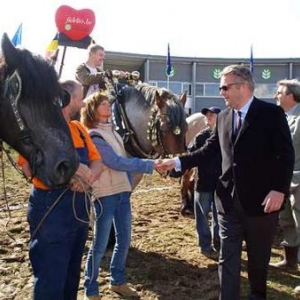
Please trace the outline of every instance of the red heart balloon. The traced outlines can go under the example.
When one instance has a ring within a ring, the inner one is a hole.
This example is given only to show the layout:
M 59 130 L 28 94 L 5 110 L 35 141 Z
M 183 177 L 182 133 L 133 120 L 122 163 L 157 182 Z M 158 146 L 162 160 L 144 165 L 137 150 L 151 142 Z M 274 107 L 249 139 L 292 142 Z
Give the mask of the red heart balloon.
M 67 5 L 63 5 L 58 8 L 56 12 L 55 17 L 56 26 L 59 32 L 64 34 L 70 39 L 75 41 L 80 40 L 88 36 L 92 31 L 95 25 L 95 15 L 93 11 L 89 9 L 85 9 L 77 10 Z

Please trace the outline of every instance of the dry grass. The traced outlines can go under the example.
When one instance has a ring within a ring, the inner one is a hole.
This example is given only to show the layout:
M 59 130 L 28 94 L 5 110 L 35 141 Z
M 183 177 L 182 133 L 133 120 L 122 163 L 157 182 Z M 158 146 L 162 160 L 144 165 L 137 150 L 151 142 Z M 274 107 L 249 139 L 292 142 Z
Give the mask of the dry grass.
M 127 266 L 127 281 L 140 291 L 141 299 L 154 300 L 190 300 L 194 299 L 213 300 L 217 299 L 218 293 L 217 263 L 199 254 L 193 219 L 183 217 L 179 214 L 180 202 L 178 180 L 162 179 L 157 175 L 145 177 L 132 196 L 133 223 L 132 244 L 129 254 Z M 31 300 L 32 279 L 28 254 L 28 226 L 26 220 L 26 205 L 29 192 L 29 186 L 9 164 L 5 163 L 7 197 L 10 204 L 12 217 L 10 220 L 5 206 L 2 179 L 0 177 L 0 226 L 0 300 Z M 283 300 L 296 299 L 292 289 L 300 283 L 299 272 L 282 272 L 270 269 L 268 285 L 268 299 L 278 299 Z M 110 248 L 104 259 L 100 277 L 104 299 L 122 299 L 108 290 L 109 274 L 109 261 L 111 253 Z M 247 256 L 243 252 L 243 262 L 241 299 L 246 299 L 248 289 L 246 267 Z M 282 252 L 275 242 L 273 250 L 272 260 L 280 259 Z M 83 299 L 83 291 L 81 282 L 78 300 Z M 91 240 L 89 239 L 86 251 Z

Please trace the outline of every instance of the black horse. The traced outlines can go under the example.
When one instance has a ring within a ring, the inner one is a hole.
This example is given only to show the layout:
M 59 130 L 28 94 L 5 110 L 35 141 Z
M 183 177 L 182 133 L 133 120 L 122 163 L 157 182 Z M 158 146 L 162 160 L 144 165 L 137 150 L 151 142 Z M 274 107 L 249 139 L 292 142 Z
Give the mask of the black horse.
M 185 134 L 187 130 L 186 115 L 184 109 L 184 104 L 186 100 L 185 92 L 180 99 L 176 95 L 165 89 L 159 88 L 144 83 L 133 86 L 126 86 L 117 91 L 118 95 L 114 105 L 113 113 L 114 117 L 113 121 L 116 123 L 118 130 L 125 142 L 125 146 L 130 155 L 136 157 L 147 158 L 168 157 L 184 153 L 185 151 Z
M 35 176 L 42 180 L 48 187 L 55 187 L 67 183 L 76 170 L 78 165 L 78 159 L 70 134 L 69 128 L 62 114 L 61 109 L 62 97 L 64 97 L 64 93 L 59 83 L 55 69 L 45 60 L 41 56 L 35 55 L 25 49 L 18 49 L 14 47 L 5 32 L 2 38 L 1 44 L 2 50 L 2 55 L 0 59 L 0 140 L 4 141 L 11 146 L 29 161 L 30 166 L 33 171 Z

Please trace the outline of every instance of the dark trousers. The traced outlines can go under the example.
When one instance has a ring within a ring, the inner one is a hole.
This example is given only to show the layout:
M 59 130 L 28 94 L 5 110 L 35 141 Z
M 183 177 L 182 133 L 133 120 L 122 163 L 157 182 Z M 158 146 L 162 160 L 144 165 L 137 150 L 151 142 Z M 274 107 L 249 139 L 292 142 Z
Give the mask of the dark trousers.
M 37 189 L 33 189 L 31 193 L 28 208 L 28 218 L 31 236 L 29 255 L 34 275 L 34 285 L 33 300 L 76 300 L 78 287 L 80 278 L 81 264 L 84 249 L 88 234 L 88 225 L 89 203 L 83 193 L 76 193 L 75 199 L 73 192 L 68 190 L 60 199 L 58 203 L 53 208 L 45 220 L 41 224 L 41 221 L 57 199 L 61 196 L 63 189 L 45 191 Z M 40 223 L 40 228 L 35 232 Z
M 234 209 L 229 213 L 223 214 L 219 214 L 219 221 L 221 244 L 221 249 L 219 263 L 219 269 L 220 291 L 219 300 L 240 300 L 240 285 L 241 255 L 242 241 L 245 240 L 247 248 L 248 262 L 248 275 L 250 287 L 250 291 L 249 300 L 266 299 L 266 290 L 267 272 L 270 259 L 272 245 L 276 233 L 279 213 L 266 214 L 261 216 L 248 216 L 238 209 Z

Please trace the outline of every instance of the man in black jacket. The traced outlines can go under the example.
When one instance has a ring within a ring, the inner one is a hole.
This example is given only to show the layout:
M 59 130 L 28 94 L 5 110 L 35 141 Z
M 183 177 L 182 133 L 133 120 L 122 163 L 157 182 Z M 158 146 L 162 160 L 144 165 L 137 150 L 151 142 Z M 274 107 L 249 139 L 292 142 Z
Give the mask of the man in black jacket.
M 267 272 L 273 240 L 276 233 L 279 213 L 289 192 L 294 163 L 294 151 L 289 128 L 284 112 L 280 107 L 260 100 L 253 96 L 254 90 L 254 80 L 249 69 L 243 65 L 232 65 L 224 68 L 221 74 L 220 85 L 220 93 L 223 97 L 228 108 L 220 113 L 218 117 L 215 132 L 203 147 L 185 156 L 164 161 L 160 167 L 160 171 L 174 169 L 182 171 L 205 163 L 221 153 L 222 159 L 222 172 L 216 188 L 216 205 L 218 212 L 220 230 L 221 246 L 219 262 L 220 300 L 239 300 L 242 240 L 245 239 L 248 257 L 248 278 L 250 285 L 250 294 L 248 299 L 266 299 L 266 290 Z
M 212 160 L 207 162 L 198 167 L 195 181 L 194 204 L 194 211 L 196 224 L 196 228 L 198 236 L 198 244 L 203 255 L 212 259 L 218 259 L 220 246 L 219 228 L 216 207 L 214 201 L 214 194 L 218 178 L 221 174 L 221 155 L 219 154 Z M 202 147 L 208 138 L 212 135 L 216 122 L 217 116 L 221 110 L 217 107 L 211 107 L 209 108 L 203 108 L 201 112 L 205 117 L 206 128 L 200 131 L 194 138 L 188 148 L 188 152 L 192 152 Z M 211 230 L 209 223 L 209 215 L 212 211 L 211 226 Z

